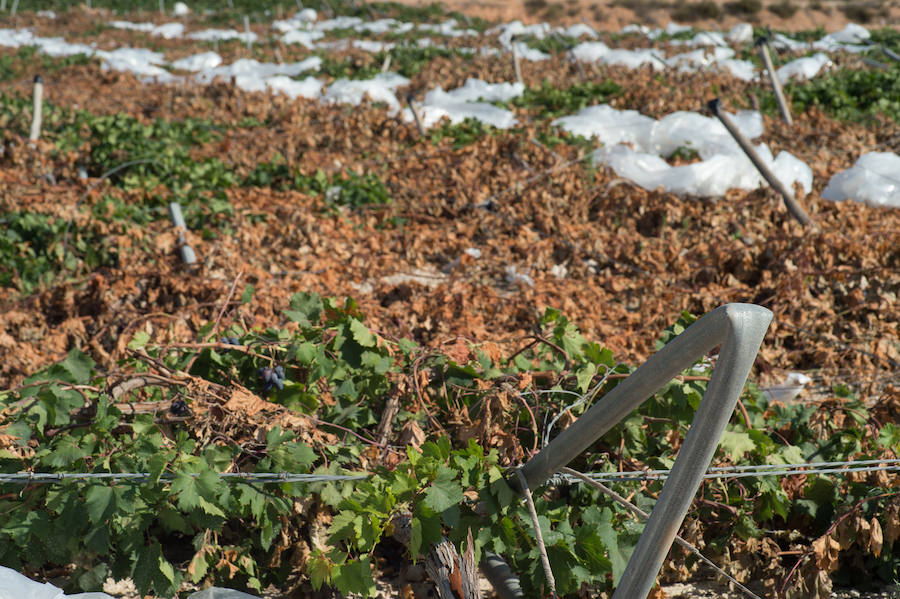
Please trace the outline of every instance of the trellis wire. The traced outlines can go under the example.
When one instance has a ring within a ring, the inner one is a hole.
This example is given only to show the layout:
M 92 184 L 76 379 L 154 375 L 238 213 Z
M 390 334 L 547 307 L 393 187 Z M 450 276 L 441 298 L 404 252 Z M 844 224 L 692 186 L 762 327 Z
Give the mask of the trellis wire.
M 70 479 L 123 481 L 134 482 L 149 482 L 152 478 L 149 473 L 33 473 L 18 473 L 0 474 L 0 483 L 41 484 L 55 483 Z M 217 473 L 220 478 L 242 482 L 269 483 L 295 483 L 299 482 L 308 483 L 363 480 L 369 477 L 369 473 L 347 475 L 305 474 L 282 472 L 277 473 Z M 170 482 L 174 480 L 176 475 L 169 473 L 165 473 L 159 476 L 159 481 Z M 185 473 L 189 476 L 198 477 L 201 473 Z
M 842 462 L 823 462 L 788 464 L 736 466 L 726 467 L 711 467 L 703 477 L 705 479 L 736 478 L 770 476 L 784 476 L 859 472 L 900 471 L 900 459 L 890 459 L 886 460 L 857 460 Z M 594 480 L 625 481 L 666 480 L 671 470 L 648 470 L 650 471 L 613 472 L 607 473 L 601 472 L 585 473 Z M 564 479 L 568 479 L 567 475 L 556 475 Z
M 703 478 L 710 479 L 821 474 L 833 474 L 857 472 L 900 471 L 900 458 L 879 460 L 861 460 L 783 464 L 771 464 L 717 467 L 710 467 Z M 18 473 L 0 473 L 0 483 L 39 484 L 50 484 L 72 479 L 147 482 L 154 478 L 148 473 L 61 473 L 22 472 Z M 363 473 L 343 475 L 274 472 L 270 473 L 218 473 L 219 478 L 241 482 L 272 483 L 309 483 L 366 480 L 371 474 Z M 646 471 L 592 472 L 584 475 L 596 481 L 630 481 L 663 480 L 668 477 L 670 470 L 650 470 Z M 576 478 L 560 473 L 550 479 L 549 483 L 576 482 Z M 164 472 L 157 480 L 170 483 L 177 475 Z M 185 473 L 195 478 L 200 473 Z

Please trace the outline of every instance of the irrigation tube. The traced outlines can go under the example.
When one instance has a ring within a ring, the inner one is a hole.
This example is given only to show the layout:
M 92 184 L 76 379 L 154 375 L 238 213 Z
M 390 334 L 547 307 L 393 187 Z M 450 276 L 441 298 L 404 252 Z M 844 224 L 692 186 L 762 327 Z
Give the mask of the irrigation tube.
M 749 304 L 727 304 L 712 311 L 697 321 L 642 365 L 523 466 L 522 471 L 529 487 L 535 488 L 568 463 L 645 401 L 664 385 L 716 346 L 721 345 L 718 361 L 686 438 L 649 520 L 613 595 L 613 599 L 644 599 L 649 592 L 709 465 L 738 399 L 772 317 L 772 312 L 763 307 Z M 521 487 L 514 476 L 507 482 L 517 490 Z

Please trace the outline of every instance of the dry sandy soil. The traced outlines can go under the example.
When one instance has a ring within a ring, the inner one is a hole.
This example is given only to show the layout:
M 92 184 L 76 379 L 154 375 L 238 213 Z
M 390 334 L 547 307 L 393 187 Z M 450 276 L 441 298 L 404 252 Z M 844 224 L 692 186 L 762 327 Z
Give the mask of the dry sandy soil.
M 784 30 L 805 30 L 823 27 L 829 32 L 841 29 L 850 21 L 871 26 L 884 26 L 897 24 L 900 19 L 900 2 L 854 2 L 793 0 L 763 1 L 759 10 L 754 12 L 743 12 L 739 8 L 753 3 L 748 1 L 720 0 L 697 2 L 650 0 L 487 0 L 446 0 L 441 3 L 449 8 L 473 16 L 506 21 L 518 19 L 527 24 L 544 21 L 569 23 L 582 20 L 601 30 L 616 31 L 629 24 L 636 23 L 653 27 L 663 26 L 672 21 L 688 23 L 704 28 L 728 28 L 740 22 L 749 22 Z M 716 4 L 721 15 L 716 18 L 702 18 L 705 13 L 694 4 Z M 779 6 L 793 7 L 797 10 L 790 16 L 780 16 Z M 399 0 L 405 4 L 421 5 L 423 0 Z

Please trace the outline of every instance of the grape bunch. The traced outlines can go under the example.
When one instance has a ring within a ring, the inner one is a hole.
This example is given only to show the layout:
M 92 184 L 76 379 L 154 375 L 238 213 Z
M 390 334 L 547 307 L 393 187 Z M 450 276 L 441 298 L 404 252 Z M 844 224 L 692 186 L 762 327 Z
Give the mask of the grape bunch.
M 263 391 L 268 392 L 274 387 L 281 391 L 284 387 L 284 371 L 283 367 L 279 365 L 272 368 L 263 367 L 258 369 L 258 374 L 263 383 Z
M 188 416 L 192 413 L 186 402 L 182 399 L 174 399 L 171 403 L 169 411 L 172 415 L 182 417 Z
M 238 337 L 221 337 L 219 341 L 224 344 L 233 345 L 239 346 L 242 345 Z

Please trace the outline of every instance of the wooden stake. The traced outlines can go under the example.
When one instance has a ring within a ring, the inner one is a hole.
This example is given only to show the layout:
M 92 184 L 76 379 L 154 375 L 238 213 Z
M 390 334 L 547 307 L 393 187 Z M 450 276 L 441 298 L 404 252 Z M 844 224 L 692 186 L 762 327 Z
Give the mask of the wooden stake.
M 425 564 L 426 571 L 436 587 L 440 599 L 480 599 L 480 594 L 478 588 L 476 568 L 474 560 L 474 544 L 470 528 L 468 533 L 466 555 L 461 557 L 455 547 L 449 540 L 445 539 L 433 546 L 426 559 Z

